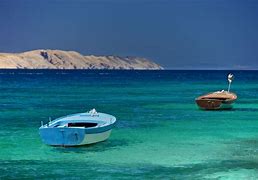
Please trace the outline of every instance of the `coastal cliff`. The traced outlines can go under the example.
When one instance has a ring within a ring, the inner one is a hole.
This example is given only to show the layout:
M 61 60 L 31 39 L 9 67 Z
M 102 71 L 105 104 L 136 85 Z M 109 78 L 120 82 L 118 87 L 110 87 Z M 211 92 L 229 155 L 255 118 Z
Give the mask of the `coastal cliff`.
M 144 58 L 134 57 L 107 56 L 96 56 L 92 55 L 86 56 L 74 51 L 50 50 L 34 50 L 30 51 L 21 53 L 0 53 L 0 69 L 131 69 L 136 70 L 141 69 L 156 70 L 163 69 L 161 66 L 151 61 Z

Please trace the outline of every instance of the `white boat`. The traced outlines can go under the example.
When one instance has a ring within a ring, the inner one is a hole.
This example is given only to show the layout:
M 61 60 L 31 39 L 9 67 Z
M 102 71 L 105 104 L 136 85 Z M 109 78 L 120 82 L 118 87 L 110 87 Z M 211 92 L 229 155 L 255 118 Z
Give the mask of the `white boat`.
M 116 121 L 115 117 L 111 115 L 103 113 L 99 113 L 94 109 L 88 112 L 82 113 L 74 114 L 59 118 L 49 122 L 48 124 L 43 125 L 39 128 L 39 132 L 43 142 L 48 145 L 55 146 L 76 146 L 90 144 L 100 142 L 108 139 L 110 135 Z

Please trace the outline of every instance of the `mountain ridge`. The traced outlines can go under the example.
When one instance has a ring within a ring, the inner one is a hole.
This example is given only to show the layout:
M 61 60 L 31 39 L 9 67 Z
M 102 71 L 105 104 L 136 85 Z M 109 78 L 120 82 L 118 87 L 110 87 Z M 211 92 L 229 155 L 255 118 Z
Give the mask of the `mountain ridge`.
M 145 70 L 158 70 L 163 69 L 163 67 L 148 59 L 139 57 L 132 57 L 128 56 L 124 57 L 111 55 L 105 56 L 87 55 L 83 55 L 75 51 L 69 51 L 45 49 L 40 49 L 18 53 L 0 53 L 0 69 L 110 69 Z

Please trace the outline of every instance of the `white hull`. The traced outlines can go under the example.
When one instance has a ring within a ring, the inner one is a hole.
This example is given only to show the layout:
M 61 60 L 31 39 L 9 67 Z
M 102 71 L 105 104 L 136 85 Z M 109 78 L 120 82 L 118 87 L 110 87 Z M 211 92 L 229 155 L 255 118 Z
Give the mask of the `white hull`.
M 101 133 L 91 134 L 85 134 L 85 136 L 82 142 L 79 144 L 77 145 L 85 145 L 95 143 L 102 141 L 103 141 L 109 138 L 110 135 L 112 130 L 109 130 Z

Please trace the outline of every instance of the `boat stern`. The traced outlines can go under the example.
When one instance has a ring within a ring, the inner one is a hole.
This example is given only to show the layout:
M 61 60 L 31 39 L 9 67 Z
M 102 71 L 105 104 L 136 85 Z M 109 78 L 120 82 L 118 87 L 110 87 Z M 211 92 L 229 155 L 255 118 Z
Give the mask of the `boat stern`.
M 73 146 L 80 145 L 81 143 L 84 139 L 85 133 L 84 129 L 74 128 L 56 128 L 46 127 L 42 127 L 40 128 L 39 129 L 39 133 L 43 142 L 48 145 L 55 146 Z

